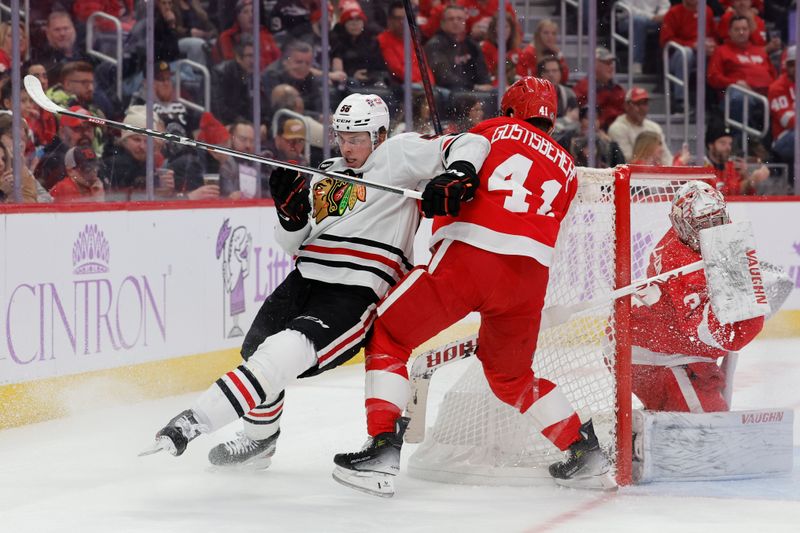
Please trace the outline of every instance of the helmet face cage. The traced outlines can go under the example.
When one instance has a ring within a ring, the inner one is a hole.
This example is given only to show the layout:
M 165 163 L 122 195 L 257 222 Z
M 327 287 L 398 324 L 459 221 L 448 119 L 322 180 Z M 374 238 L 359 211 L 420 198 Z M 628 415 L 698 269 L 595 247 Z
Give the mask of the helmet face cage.
M 678 190 L 672 204 L 670 219 L 675 230 L 681 240 L 698 252 L 700 248 L 699 234 L 701 230 L 729 223 L 730 219 L 727 210 L 725 201 L 721 193 L 706 183 L 694 181 L 685 184 Z
M 373 149 L 380 143 L 379 135 L 382 127 L 388 133 L 390 118 L 388 107 L 380 96 L 372 94 L 352 94 L 341 101 L 332 119 L 333 132 L 369 132 Z

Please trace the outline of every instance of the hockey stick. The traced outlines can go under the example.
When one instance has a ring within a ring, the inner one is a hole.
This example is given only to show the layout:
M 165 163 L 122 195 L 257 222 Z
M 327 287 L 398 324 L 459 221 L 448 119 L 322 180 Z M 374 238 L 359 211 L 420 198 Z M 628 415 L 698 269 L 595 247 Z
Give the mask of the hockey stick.
M 190 138 L 173 134 L 135 126 L 94 116 L 71 111 L 55 103 L 46 96 L 38 78 L 28 74 L 24 79 L 25 88 L 30 96 L 38 106 L 47 111 L 87 121 L 100 126 L 107 126 L 157 138 L 170 142 L 198 148 L 254 162 L 297 171 L 308 174 L 317 175 L 334 179 L 357 185 L 361 185 L 419 200 L 422 200 L 422 193 L 418 191 L 391 186 L 335 172 L 328 172 L 313 168 L 281 161 L 195 140 Z
M 429 76 L 430 71 L 425 53 L 422 49 L 420 33 L 415 18 L 411 0 L 403 0 L 404 8 L 411 35 L 415 53 L 417 58 L 425 94 L 428 105 L 430 111 L 435 133 L 441 136 L 443 130 L 435 103 L 433 92 Z

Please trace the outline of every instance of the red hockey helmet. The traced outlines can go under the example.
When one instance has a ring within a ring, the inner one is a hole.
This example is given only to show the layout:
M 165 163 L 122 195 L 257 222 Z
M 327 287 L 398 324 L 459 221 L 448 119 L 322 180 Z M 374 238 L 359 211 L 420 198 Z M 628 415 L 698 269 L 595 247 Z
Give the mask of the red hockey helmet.
M 541 118 L 550 122 L 549 134 L 555 126 L 557 103 L 557 97 L 555 88 L 551 82 L 544 79 L 528 76 L 517 81 L 508 88 L 503 96 L 501 103 L 501 109 L 503 116 L 512 113 L 517 119 L 526 120 L 533 118 Z
M 730 221 L 724 197 L 718 190 L 701 181 L 689 181 L 680 187 L 673 198 L 669 217 L 676 232 L 681 240 L 695 250 L 699 252 L 700 246 L 699 234 L 701 230 L 729 223 Z

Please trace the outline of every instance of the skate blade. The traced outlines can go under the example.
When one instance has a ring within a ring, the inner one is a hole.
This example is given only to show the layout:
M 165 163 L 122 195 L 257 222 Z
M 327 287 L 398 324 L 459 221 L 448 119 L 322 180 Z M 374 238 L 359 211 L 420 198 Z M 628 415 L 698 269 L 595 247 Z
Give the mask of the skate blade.
M 156 439 L 152 445 L 138 454 L 139 458 L 140 457 L 146 456 L 158 453 L 162 451 L 168 451 L 171 455 L 176 456 L 176 449 L 174 445 L 170 439 L 162 437 Z
M 271 465 L 271 457 L 267 457 L 263 458 L 257 458 L 241 463 L 230 463 L 224 464 L 210 463 L 209 471 L 214 472 L 259 472 L 268 469 Z
M 594 490 L 601 490 L 610 491 L 617 490 L 618 486 L 612 474 L 609 471 L 604 473 L 592 476 L 574 478 L 570 479 L 564 479 L 554 478 L 555 484 L 562 486 L 572 488 Z
M 374 472 L 368 472 L 354 471 L 336 466 L 332 474 L 333 479 L 339 483 L 355 490 L 379 497 L 388 498 L 392 497 L 395 493 L 393 483 L 393 475 Z

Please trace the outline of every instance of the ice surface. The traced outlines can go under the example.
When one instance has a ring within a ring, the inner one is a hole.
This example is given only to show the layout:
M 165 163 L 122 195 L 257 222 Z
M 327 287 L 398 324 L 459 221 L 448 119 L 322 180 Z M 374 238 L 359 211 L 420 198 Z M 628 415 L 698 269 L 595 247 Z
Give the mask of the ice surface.
M 422 481 L 401 474 L 396 483 L 397 495 L 392 499 L 373 498 L 338 485 L 330 477 L 333 453 L 358 449 L 364 439 L 362 367 L 344 367 L 288 388 L 281 436 L 271 469 L 260 473 L 210 472 L 205 455 L 214 444 L 233 435 L 239 426 L 235 423 L 212 436 L 202 436 L 192 443 L 184 456 L 176 458 L 163 454 L 142 458 L 136 456 L 163 423 L 190 404 L 194 394 L 87 411 L 65 419 L 0 432 L 0 533 L 97 532 L 198 533 L 297 532 L 540 532 L 544 531 L 691 532 L 800 531 L 800 448 L 795 448 L 795 468 L 792 475 L 777 479 L 700 483 L 672 483 L 623 488 L 616 493 L 584 492 L 547 485 L 528 488 L 454 486 Z M 757 341 L 739 356 L 733 408 L 800 407 L 800 340 Z M 434 405 L 460 370 L 454 364 L 438 372 L 429 399 Z M 795 442 L 800 444 L 800 415 L 795 420 Z

